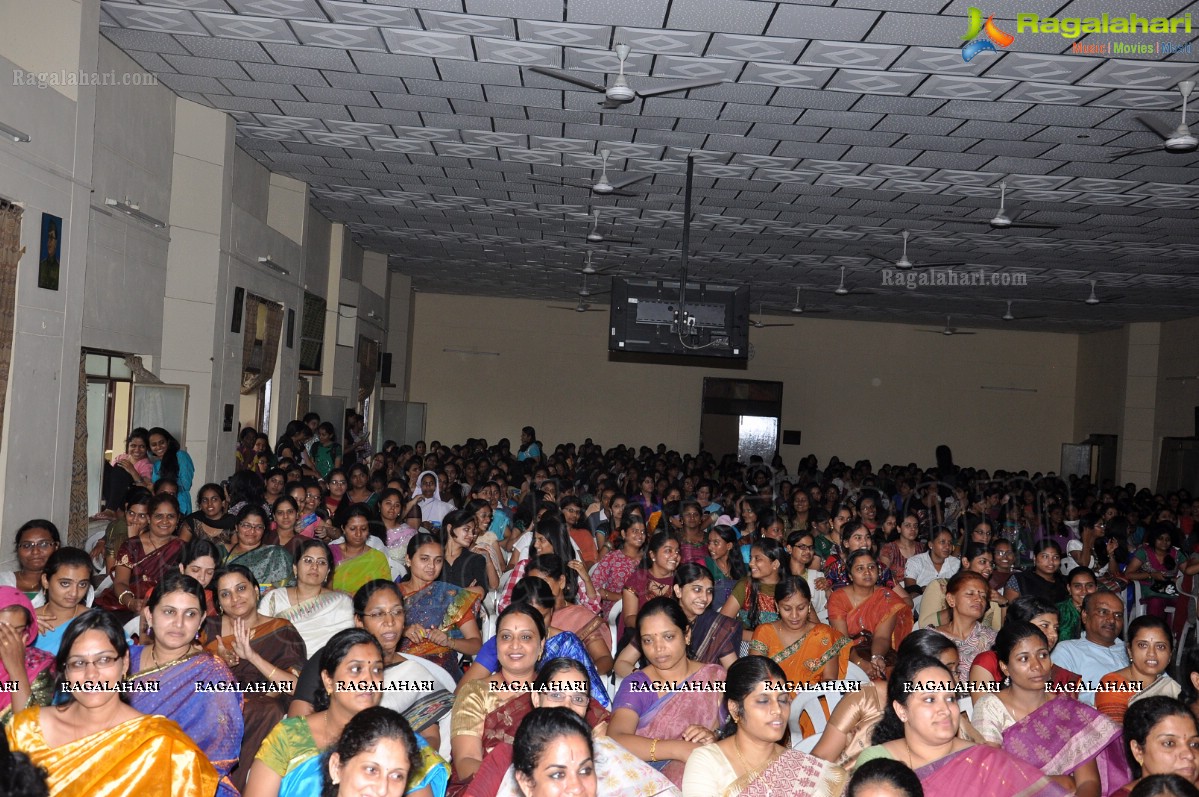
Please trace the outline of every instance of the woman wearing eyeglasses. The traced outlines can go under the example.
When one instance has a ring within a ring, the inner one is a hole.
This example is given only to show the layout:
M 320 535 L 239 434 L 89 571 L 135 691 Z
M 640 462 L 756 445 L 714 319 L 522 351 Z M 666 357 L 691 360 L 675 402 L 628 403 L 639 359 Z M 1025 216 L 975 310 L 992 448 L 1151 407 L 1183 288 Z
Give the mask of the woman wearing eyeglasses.
M 37 519 L 26 522 L 17 530 L 15 548 L 18 561 L 18 570 L 0 573 L 0 586 L 8 586 L 16 588 L 37 605 L 42 591 L 42 575 L 48 560 L 60 545 L 60 533 L 50 520 Z
M 223 565 L 240 564 L 252 571 L 262 588 L 271 589 L 285 585 L 293 575 L 293 559 L 283 547 L 276 545 L 264 545 L 262 541 L 268 526 L 267 517 L 262 507 L 255 504 L 248 504 L 238 513 L 233 544 L 225 558 Z
M 17 714 L 6 730 L 9 748 L 23 752 L 47 772 L 46 782 L 52 797 L 104 794 L 169 794 L 173 797 L 211 797 L 217 792 L 218 774 L 203 753 L 175 722 L 161 716 L 143 714 L 128 704 L 114 688 L 129 673 L 129 652 L 123 630 L 110 613 L 99 609 L 88 611 L 70 626 L 55 662 L 62 684 L 82 685 L 89 682 L 103 689 L 67 692 L 65 705 L 49 708 L 33 707 Z
M 358 590 L 353 599 L 352 609 L 354 625 L 370 633 L 382 648 L 384 669 L 383 679 L 390 684 L 433 684 L 431 689 L 387 690 L 383 695 L 382 705 L 403 715 L 415 732 L 444 757 L 449 755 L 449 713 L 453 703 L 454 681 L 444 669 L 420 657 L 402 655 L 398 649 L 405 621 L 405 610 L 402 596 L 396 584 L 390 580 L 380 579 L 369 582 Z M 292 718 L 313 713 L 319 681 L 318 664 L 324 649 L 311 649 L 311 658 L 301 673 L 288 713 Z
M 260 602 L 259 610 L 262 614 L 287 620 L 294 626 L 304 640 L 308 651 L 315 653 L 323 647 L 334 634 L 353 625 L 353 600 L 347 593 L 328 587 L 335 566 L 330 549 L 324 542 L 314 539 L 301 538 L 293 567 L 296 582 L 294 586 L 280 587 L 267 592 Z
M 858 549 L 849 554 L 845 565 L 852 583 L 834 592 L 828 602 L 830 625 L 842 634 L 852 637 L 854 647 L 850 659 L 865 670 L 873 680 L 885 680 L 888 667 L 895 663 L 895 652 L 914 625 L 911 610 L 904 601 L 889 589 L 878 584 L 879 568 L 869 549 Z

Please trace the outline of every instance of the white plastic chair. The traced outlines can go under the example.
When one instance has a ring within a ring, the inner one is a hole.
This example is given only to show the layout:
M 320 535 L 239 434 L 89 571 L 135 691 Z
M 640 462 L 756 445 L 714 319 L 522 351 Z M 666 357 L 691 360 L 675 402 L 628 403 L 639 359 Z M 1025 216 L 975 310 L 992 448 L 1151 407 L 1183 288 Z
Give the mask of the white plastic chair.
M 623 606 L 623 600 L 618 600 L 609 612 L 607 618 L 610 631 L 611 641 L 611 649 L 616 656 L 616 647 L 619 641 L 617 634 L 617 623 L 620 617 Z
M 789 718 L 789 725 L 794 748 L 798 741 L 803 739 L 800 723 L 801 716 L 806 712 L 814 730 L 813 736 L 818 737 L 822 734 L 827 725 L 827 720 L 820 698 L 824 696 L 830 715 L 843 696 L 840 691 L 821 691 L 802 693 L 804 697 L 793 702 Z
M 868 683 L 870 679 L 865 670 L 855 663 L 851 661 L 847 664 L 846 680 L 853 681 L 857 681 L 861 683 Z
M 972 719 L 973 701 L 970 695 L 959 699 L 960 710 L 966 715 L 967 719 Z

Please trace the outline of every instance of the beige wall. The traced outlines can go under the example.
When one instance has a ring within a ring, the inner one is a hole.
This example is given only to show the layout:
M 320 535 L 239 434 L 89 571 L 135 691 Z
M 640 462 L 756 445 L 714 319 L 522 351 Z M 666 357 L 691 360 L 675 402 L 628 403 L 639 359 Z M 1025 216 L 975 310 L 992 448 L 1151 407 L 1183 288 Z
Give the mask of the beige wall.
M 1195 434 L 1194 408 L 1199 405 L 1199 317 L 1161 323 L 1155 432 L 1157 440 L 1166 437 L 1189 437 Z
M 427 436 L 453 442 L 473 436 L 518 438 L 521 425 L 533 423 L 546 445 L 592 437 L 603 445 L 663 443 L 683 451 L 693 451 L 698 444 L 700 395 L 704 376 L 784 381 L 783 428 L 803 431 L 803 445 L 782 450 L 789 467 L 803 454 L 891 461 L 931 463 L 936 445 L 950 444 L 958 462 L 982 466 L 1058 470 L 1061 443 L 1073 440 L 1078 352 L 1078 335 L 981 330 L 975 336 L 939 337 L 902 325 L 799 319 L 794 327 L 750 332 L 756 355 L 744 371 L 609 362 L 607 350 L 607 314 L 550 310 L 541 302 L 418 293 L 415 301 L 410 400 L 428 403 Z M 1028 388 L 1036 393 L 982 388 Z
M 1123 423 L 1124 393 L 1128 351 L 1128 332 L 1126 326 L 1115 330 L 1079 335 L 1074 428 L 1073 442 L 1080 442 L 1092 434 L 1120 434 Z

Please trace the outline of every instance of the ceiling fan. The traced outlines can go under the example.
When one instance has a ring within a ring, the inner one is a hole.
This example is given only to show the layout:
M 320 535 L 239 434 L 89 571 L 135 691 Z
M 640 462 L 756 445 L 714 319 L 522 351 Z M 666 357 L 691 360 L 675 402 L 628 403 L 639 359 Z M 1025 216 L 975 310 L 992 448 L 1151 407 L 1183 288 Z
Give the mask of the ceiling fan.
M 613 183 L 609 181 L 607 172 L 608 160 L 611 154 L 609 150 L 605 149 L 600 151 L 602 163 L 601 175 L 597 181 L 593 183 L 588 180 L 577 180 L 569 182 L 563 179 L 558 179 L 536 176 L 529 178 L 533 182 L 569 185 L 588 188 L 594 193 L 600 195 L 609 195 L 621 197 L 630 197 L 639 196 L 638 194 L 622 191 L 626 187 L 650 178 L 653 175 L 645 175 L 631 178 Z
M 794 306 L 788 311 L 795 315 L 822 313 L 828 313 L 831 311 L 826 308 L 808 307 L 801 304 L 801 288 L 797 285 L 796 292 L 796 300 Z
M 847 286 L 845 279 L 845 273 L 846 269 L 843 265 L 840 269 L 841 273 L 840 281 L 836 288 L 832 289 L 821 289 L 817 288 L 812 290 L 823 293 L 832 293 L 839 296 L 873 294 L 878 292 L 872 289 L 853 286 Z
M 612 266 L 598 270 L 592 263 L 591 251 L 587 251 L 585 264 L 581 271 L 584 276 L 602 274 L 614 267 Z
M 1139 115 L 1134 118 L 1164 141 L 1164 146 L 1154 146 L 1128 150 L 1116 156 L 1113 160 L 1131 155 L 1157 152 L 1163 149 L 1170 154 L 1184 154 L 1194 152 L 1199 146 L 1199 140 L 1191 132 L 1186 122 L 1187 102 L 1196 84 L 1193 80 L 1179 82 L 1178 87 L 1183 99 L 1180 122 L 1174 129 L 1166 122 L 1154 116 Z
M 566 310 L 579 313 L 594 312 L 605 312 L 608 308 L 603 308 L 591 307 L 585 300 L 580 300 L 575 306 L 555 305 L 548 305 L 549 309 Z
M 1019 321 L 1040 320 L 1046 318 L 1046 316 L 1015 316 L 1012 311 L 1012 300 L 1006 300 L 1006 311 L 1001 318 L 1002 320 L 1007 322 L 1014 321 Z
M 594 244 L 606 242 L 613 243 L 624 243 L 633 244 L 638 242 L 632 240 L 626 239 L 609 238 L 603 235 L 599 230 L 600 209 L 594 209 L 594 221 L 592 229 L 586 237 L 588 243 Z
M 588 283 L 588 274 L 584 272 L 583 275 L 582 285 L 577 292 L 577 294 L 585 299 L 589 297 L 604 295 L 611 291 L 594 291 L 589 288 Z
M 886 257 L 872 252 L 868 253 L 871 257 L 884 263 L 888 263 L 897 269 L 905 271 L 913 269 L 918 269 L 942 267 L 955 267 L 965 265 L 965 262 L 948 262 L 919 264 L 915 264 L 908 259 L 906 251 L 908 240 L 910 234 L 908 230 L 903 230 L 901 234 L 903 239 L 903 249 L 901 257 L 898 261 L 891 262 Z
M 1002 181 L 1001 188 L 1000 205 L 994 217 L 988 221 L 968 220 L 962 220 L 960 223 L 980 225 L 988 225 L 992 228 L 1002 230 L 1011 228 L 1034 229 L 1059 229 L 1056 225 L 1036 223 L 1018 223 L 1014 220 L 1019 214 L 1008 215 L 1005 211 L 1006 182 Z
M 765 323 L 761 320 L 754 320 L 751 318 L 749 322 L 751 327 L 758 329 L 777 327 L 791 327 L 795 325 L 792 323 Z M 759 315 L 764 317 L 764 303 L 760 301 L 759 308 Z
M 701 78 L 673 83 L 642 91 L 630 87 L 624 74 L 625 63 L 630 53 L 630 46 L 623 44 L 616 44 L 614 50 L 619 61 L 619 74 L 613 78 L 608 86 L 600 84 L 580 74 L 546 67 L 536 66 L 529 67 L 530 71 L 563 81 L 605 95 L 605 100 L 598 104 L 607 109 L 618 108 L 640 97 L 644 98 L 716 85 L 723 83 L 724 79 Z
M 976 334 L 975 332 L 963 331 L 950 326 L 950 316 L 946 316 L 946 325 L 942 330 L 924 329 L 919 329 L 915 331 L 944 335 L 944 336 L 967 335 L 972 335 Z
M 1085 304 L 1094 306 L 1100 304 L 1101 301 L 1097 294 L 1097 280 L 1089 280 L 1091 288 L 1089 296 L 1084 300 Z M 1121 295 L 1120 295 L 1106 297 L 1106 301 L 1115 301 L 1124 297 Z

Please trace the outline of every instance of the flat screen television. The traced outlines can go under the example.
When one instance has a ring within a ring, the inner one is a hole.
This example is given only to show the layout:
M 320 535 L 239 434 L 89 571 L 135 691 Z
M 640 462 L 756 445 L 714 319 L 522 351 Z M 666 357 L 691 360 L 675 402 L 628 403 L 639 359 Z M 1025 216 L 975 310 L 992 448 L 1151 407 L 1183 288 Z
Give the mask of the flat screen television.
M 627 280 L 614 276 L 611 293 L 609 351 L 620 352 L 748 359 L 749 288 L 703 283 L 688 283 L 685 304 L 680 303 L 680 282 L 667 280 L 649 281 Z

